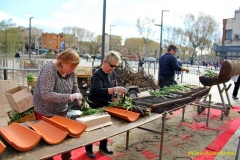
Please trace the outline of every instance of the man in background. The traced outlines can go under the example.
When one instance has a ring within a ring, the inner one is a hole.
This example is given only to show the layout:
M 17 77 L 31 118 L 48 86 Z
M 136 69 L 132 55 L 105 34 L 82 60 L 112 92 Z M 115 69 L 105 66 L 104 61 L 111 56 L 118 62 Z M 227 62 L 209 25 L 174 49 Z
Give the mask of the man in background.
M 177 82 L 174 80 L 175 76 L 175 71 L 186 71 L 188 74 L 189 70 L 190 69 L 181 67 L 177 64 L 177 60 L 175 56 L 177 53 L 178 55 L 178 51 L 176 46 L 171 44 L 171 45 L 168 46 L 167 53 L 160 57 L 159 60 L 159 84 L 160 88 L 163 88 L 164 86 L 177 85 Z

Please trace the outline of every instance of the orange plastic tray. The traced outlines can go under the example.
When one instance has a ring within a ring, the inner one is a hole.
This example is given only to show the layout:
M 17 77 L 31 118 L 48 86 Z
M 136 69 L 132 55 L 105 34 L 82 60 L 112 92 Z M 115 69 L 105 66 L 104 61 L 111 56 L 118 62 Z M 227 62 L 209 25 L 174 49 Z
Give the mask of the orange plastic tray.
M 57 144 L 61 142 L 65 139 L 68 134 L 69 133 L 65 131 L 47 122 L 43 120 L 38 121 L 40 122 L 34 123 L 27 122 L 31 128 L 32 128 L 39 134 L 40 134 L 45 141 L 50 144 Z
M 66 131 L 68 131 L 70 136 L 74 137 L 78 137 L 79 136 L 86 130 L 87 126 L 87 125 L 73 120 L 69 119 L 66 118 L 61 116 L 56 116 L 56 115 L 50 118 L 44 117 L 43 115 L 42 119 L 56 126 L 57 127 L 58 127 L 65 130 Z
M 105 111 L 106 111 L 110 114 L 120 118 L 126 120 L 130 122 L 134 122 L 135 121 L 139 118 L 140 114 L 141 113 L 138 113 L 130 111 L 117 108 L 112 108 L 112 107 L 110 108 L 106 108 Z
M 2 154 L 6 147 L 2 141 L 0 141 L 0 156 Z
M 16 149 L 20 151 L 28 151 L 34 148 L 40 140 L 42 136 L 32 130 L 17 123 L 14 122 L 8 126 L 2 127 L 0 127 L 0 132 L 4 139 L 11 145 Z

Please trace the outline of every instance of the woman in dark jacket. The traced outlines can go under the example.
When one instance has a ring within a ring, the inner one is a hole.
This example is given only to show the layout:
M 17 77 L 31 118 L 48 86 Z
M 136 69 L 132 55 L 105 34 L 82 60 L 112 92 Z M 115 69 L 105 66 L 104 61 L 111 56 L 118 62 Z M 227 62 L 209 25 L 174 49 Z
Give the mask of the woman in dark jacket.
M 115 69 L 119 64 L 121 60 L 119 53 L 111 51 L 105 55 L 101 68 L 96 71 L 95 72 L 92 78 L 92 83 L 88 99 L 92 102 L 88 104 L 93 108 L 100 108 L 106 106 L 108 106 L 109 102 L 111 102 L 113 98 L 113 94 L 116 93 L 124 94 L 127 90 L 123 87 L 121 87 L 117 86 L 117 83 L 116 74 L 114 71 Z M 109 154 L 113 154 L 113 151 L 109 150 L 107 147 L 107 139 L 105 139 L 100 141 L 100 143 L 99 150 L 104 153 Z M 95 154 L 93 152 L 93 148 L 92 144 L 85 146 L 86 152 L 89 158 L 96 158 Z

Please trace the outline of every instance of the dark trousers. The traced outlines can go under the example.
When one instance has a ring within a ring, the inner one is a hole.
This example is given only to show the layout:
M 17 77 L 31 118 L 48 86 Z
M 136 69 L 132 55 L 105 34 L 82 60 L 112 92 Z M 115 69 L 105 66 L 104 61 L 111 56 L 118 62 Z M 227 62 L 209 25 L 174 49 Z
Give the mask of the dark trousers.
M 99 148 L 104 149 L 108 148 L 107 147 L 107 141 L 109 140 L 105 139 L 100 141 L 100 145 Z M 85 150 L 88 151 L 93 151 L 93 144 L 92 144 L 85 146 Z
M 169 87 L 171 85 L 177 85 L 177 82 L 173 79 L 166 79 L 160 78 L 159 80 L 159 84 L 160 88 L 163 88 L 164 86 Z
M 237 96 L 240 84 L 240 75 L 237 80 L 237 82 L 234 82 L 235 84 L 232 96 L 236 96 L 235 97 Z

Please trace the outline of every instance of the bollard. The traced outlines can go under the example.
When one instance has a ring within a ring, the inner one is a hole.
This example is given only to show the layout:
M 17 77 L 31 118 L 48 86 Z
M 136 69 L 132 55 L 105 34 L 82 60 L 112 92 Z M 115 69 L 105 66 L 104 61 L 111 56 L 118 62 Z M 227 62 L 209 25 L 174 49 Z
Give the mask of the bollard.
M 9 79 L 7 77 L 7 68 L 5 66 L 4 73 L 4 80 L 5 80 Z

